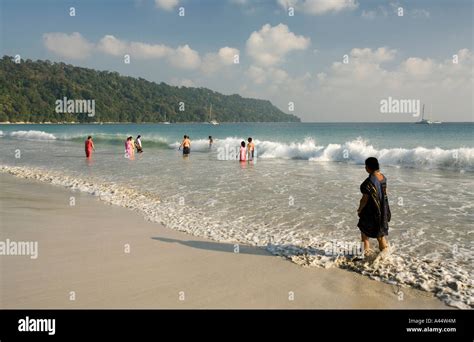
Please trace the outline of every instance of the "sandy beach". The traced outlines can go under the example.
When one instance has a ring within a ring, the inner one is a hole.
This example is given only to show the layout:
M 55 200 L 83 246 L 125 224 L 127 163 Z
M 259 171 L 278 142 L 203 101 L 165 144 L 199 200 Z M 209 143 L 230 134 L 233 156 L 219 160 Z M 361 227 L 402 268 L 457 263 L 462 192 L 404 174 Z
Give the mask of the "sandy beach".
M 304 268 L 260 249 L 241 245 L 237 254 L 235 245 L 215 242 L 168 229 L 158 224 L 145 221 L 139 214 L 123 208 L 107 205 L 92 196 L 59 187 L 1 174 L 0 221 L 0 241 L 38 241 L 38 259 L 32 259 L 28 256 L 0 256 L 1 279 L 0 284 L 0 308 L 323 308 L 448 308 L 429 293 L 373 281 L 355 273 L 339 269 Z M 71 196 L 76 203 L 71 206 Z

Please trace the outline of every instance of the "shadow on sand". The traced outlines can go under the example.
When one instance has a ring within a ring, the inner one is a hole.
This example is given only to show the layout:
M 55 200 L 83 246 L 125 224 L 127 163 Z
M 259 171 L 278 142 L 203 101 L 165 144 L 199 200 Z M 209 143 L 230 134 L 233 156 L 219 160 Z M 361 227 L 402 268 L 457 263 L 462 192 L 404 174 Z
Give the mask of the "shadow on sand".
M 292 244 L 282 245 L 278 245 L 270 244 L 266 246 L 262 246 L 258 247 L 235 243 L 222 243 L 210 241 L 182 240 L 159 237 L 152 237 L 151 239 L 169 243 L 177 243 L 188 247 L 207 250 L 231 253 L 235 253 L 266 256 L 280 256 L 286 258 L 310 256 L 323 256 L 326 252 L 324 248 L 312 248 L 314 247 L 304 248 Z M 236 247 L 238 244 L 238 252 L 236 252 Z
M 199 249 L 231 253 L 248 254 L 254 255 L 269 256 L 273 255 L 267 251 L 263 248 L 244 245 L 238 244 L 227 243 L 223 243 L 208 241 L 184 240 L 173 239 L 160 237 L 152 237 L 153 240 L 156 240 L 169 243 L 177 243 L 189 247 Z M 238 253 L 236 250 L 236 246 L 238 246 Z

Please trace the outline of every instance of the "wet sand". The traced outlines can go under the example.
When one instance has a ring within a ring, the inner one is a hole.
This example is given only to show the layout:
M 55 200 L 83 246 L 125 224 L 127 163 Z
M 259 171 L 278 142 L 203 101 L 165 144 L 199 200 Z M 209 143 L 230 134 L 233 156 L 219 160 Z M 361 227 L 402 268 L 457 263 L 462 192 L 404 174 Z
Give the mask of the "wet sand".
M 38 241 L 38 259 L 32 259 L 28 256 L 0 256 L 0 308 L 315 308 L 319 309 L 334 308 L 427 308 L 440 309 L 448 307 L 429 293 L 378 282 L 355 273 L 339 269 L 304 268 L 279 257 L 273 256 L 263 249 L 240 245 L 236 254 L 236 245 L 215 242 L 168 229 L 156 223 L 147 222 L 139 214 L 124 208 L 108 205 L 89 195 L 51 185 L 0 174 L 0 241 Z M 71 206 L 71 197 L 74 197 L 75 205 Z

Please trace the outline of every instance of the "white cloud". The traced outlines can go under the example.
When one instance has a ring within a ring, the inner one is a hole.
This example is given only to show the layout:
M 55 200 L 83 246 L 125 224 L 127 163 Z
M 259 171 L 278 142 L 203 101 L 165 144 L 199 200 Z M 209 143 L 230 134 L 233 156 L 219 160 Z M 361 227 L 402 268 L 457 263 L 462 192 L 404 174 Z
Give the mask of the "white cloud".
M 358 3 L 354 0 L 307 0 L 303 2 L 303 9 L 309 13 L 317 15 L 325 14 L 329 12 L 337 12 L 345 10 L 353 10 L 358 7 Z
M 250 78 L 254 83 L 258 84 L 262 84 L 266 82 L 266 74 L 264 69 L 260 67 L 254 66 L 250 66 L 246 73 L 246 76 Z
M 280 6 L 286 10 L 290 7 L 294 7 L 298 2 L 298 0 L 277 0 L 277 2 Z
M 358 108 L 358 112 L 373 113 L 375 121 L 383 120 L 378 111 L 377 102 L 382 98 L 389 96 L 408 99 L 419 99 L 424 102 L 436 104 L 440 115 L 453 115 L 448 119 L 466 120 L 466 113 L 473 111 L 469 100 L 472 96 L 473 72 L 473 64 L 474 60 L 472 52 L 467 49 L 461 49 L 456 53 L 459 57 L 459 64 L 455 64 L 449 58 L 444 61 L 437 61 L 430 58 L 408 57 L 392 69 L 382 67 L 379 62 L 388 58 L 385 53 L 377 53 L 381 48 L 368 52 L 364 49 L 355 49 L 351 51 L 363 51 L 362 55 L 378 56 L 378 58 L 358 59 L 347 64 L 337 62 L 332 65 L 328 72 L 318 77 L 318 86 L 311 91 L 318 94 L 315 98 L 326 101 L 326 105 L 336 112 L 343 112 L 351 107 Z M 390 119 L 404 121 L 414 119 L 407 117 L 394 117 Z M 337 102 L 331 103 L 332 96 L 337 95 Z M 346 109 L 343 109 L 344 103 L 348 104 Z
M 240 60 L 240 52 L 238 49 L 229 47 L 223 47 L 216 53 L 209 53 L 205 55 L 201 67 L 202 71 L 206 74 L 211 74 L 218 71 L 227 66 L 234 65 L 234 61 L 237 55 Z
M 358 3 L 354 0 L 277 0 L 278 4 L 286 10 L 290 7 L 292 7 L 302 11 L 308 14 L 315 15 L 321 15 L 333 12 L 334 13 L 339 12 L 345 10 L 353 10 L 358 7 Z
M 106 35 L 98 42 L 98 48 L 101 52 L 115 56 L 121 56 L 125 54 L 130 54 L 131 58 L 142 59 L 156 59 L 167 58 L 168 62 L 175 67 L 185 69 L 195 69 L 199 67 L 201 62 L 198 52 L 190 48 L 189 45 L 180 46 L 175 49 L 162 44 L 151 44 L 140 42 L 130 42 L 121 40 L 111 35 Z
M 379 49 L 373 50 L 369 48 L 356 48 L 352 49 L 350 53 L 351 57 L 359 61 L 362 60 L 366 62 L 382 63 L 393 60 L 395 56 L 397 51 L 394 49 L 389 49 L 385 47 L 380 47 Z
M 282 82 L 288 81 L 289 77 L 286 71 L 282 69 L 270 67 L 271 68 L 264 68 L 252 65 L 251 65 L 246 72 L 246 76 L 250 78 L 254 83 L 259 85 L 263 84 L 267 82 L 271 83 L 272 85 L 279 84 L 284 83 Z
M 411 115 L 380 113 L 380 100 L 389 97 L 403 99 L 417 99 L 434 108 L 432 119 L 447 121 L 472 121 L 472 97 L 474 76 L 473 72 L 474 54 L 468 49 L 462 49 L 449 55 L 444 61 L 430 58 L 409 57 L 395 62 L 397 51 L 386 47 L 374 48 L 355 48 L 351 50 L 351 57 L 348 64 L 336 62 L 313 76 L 306 74 L 300 77 L 296 77 L 272 67 L 250 66 L 245 74 L 249 82 L 241 88 L 243 95 L 269 99 L 280 108 L 286 108 L 289 101 L 295 102 L 299 114 L 307 121 L 415 121 Z M 452 57 L 455 53 L 460 63 L 454 64 Z
M 106 35 L 95 45 L 89 42 L 77 32 L 70 35 L 63 33 L 47 33 L 43 35 L 44 44 L 47 49 L 62 57 L 75 58 L 84 58 L 90 55 L 92 51 L 96 50 L 103 53 L 114 56 L 123 56 L 128 53 L 132 59 L 166 59 L 168 63 L 177 68 L 186 69 L 198 69 L 201 65 L 201 59 L 198 52 L 193 50 L 188 44 L 174 48 L 161 44 L 150 44 L 141 42 L 121 40 L 112 35 Z M 226 57 L 225 54 L 228 50 L 223 50 L 221 59 Z
M 129 42 L 118 39 L 112 35 L 105 35 L 99 42 L 97 47 L 101 52 L 115 56 L 122 56 L 125 54 L 130 54 L 132 58 L 142 59 L 164 58 L 172 53 L 173 49 L 164 45 L 160 44 L 150 44 L 139 42 Z
M 472 53 L 469 49 L 465 48 L 464 49 L 460 49 L 456 54 L 458 57 L 459 63 L 464 64 L 468 63 L 466 64 L 472 63 L 474 57 Z
M 179 4 L 179 0 L 155 0 L 155 3 L 156 7 L 157 7 L 164 10 L 169 11 L 173 10 Z
M 116 38 L 112 35 L 106 35 L 99 41 L 98 46 L 97 46 L 100 51 L 114 56 L 119 56 L 124 55 L 124 54 L 129 52 L 128 44 L 125 43 Z
M 279 64 L 284 61 L 285 55 L 294 50 L 306 50 L 310 44 L 310 39 L 303 36 L 298 36 L 289 31 L 289 27 L 281 23 L 273 27 L 269 24 L 264 25 L 259 31 L 254 31 L 247 40 L 246 47 L 248 55 L 252 57 L 256 63 L 262 66 L 271 66 Z
M 183 46 L 180 46 L 175 50 L 171 52 L 168 56 L 168 62 L 175 67 L 185 69 L 195 69 L 199 67 L 201 63 L 201 59 L 198 52 L 192 49 L 187 44 Z
M 138 42 L 131 42 L 130 47 L 131 53 L 138 58 L 146 59 L 157 58 L 161 58 L 167 56 L 171 53 L 173 49 L 164 45 L 160 44 L 150 44 Z
M 43 34 L 43 42 L 46 48 L 57 55 L 65 58 L 76 59 L 83 59 L 89 56 L 94 49 L 94 45 L 86 40 L 80 33 L 76 32 L 71 34 L 56 32 L 58 33 L 47 33 Z
M 161 44 L 151 44 L 140 42 L 129 42 L 121 40 L 111 35 L 106 35 L 99 41 L 98 48 L 101 52 L 115 56 L 120 56 L 126 54 L 130 54 L 131 58 L 142 59 L 157 59 L 166 58 L 171 65 L 177 68 L 186 69 L 196 69 L 200 67 L 201 63 L 201 59 L 198 52 L 194 50 L 188 45 L 179 46 L 175 49 L 171 47 Z
M 409 16 L 413 18 L 428 18 L 430 17 L 430 13 L 429 11 L 425 9 L 415 8 L 407 8 L 399 3 L 397 2 L 392 2 L 391 1 L 390 6 L 395 14 L 397 14 L 399 8 L 403 8 L 405 13 L 405 15 Z
M 235 48 L 225 47 L 224 47 L 219 50 L 218 55 L 220 60 L 222 64 L 227 65 L 229 65 L 234 64 L 234 60 L 236 56 L 239 56 L 239 50 Z
M 369 62 L 351 63 L 347 64 L 336 62 L 330 68 L 324 81 L 319 84 L 327 90 L 340 89 L 345 89 L 345 91 L 351 88 L 356 92 L 361 89 L 371 88 L 381 84 L 386 78 L 387 71 L 380 67 L 380 65 Z M 389 85 L 385 84 L 384 89 Z
M 382 79 L 388 82 L 382 87 L 386 88 L 396 80 L 387 79 L 387 75 L 391 72 L 384 69 L 379 64 L 393 60 L 396 54 L 396 50 L 385 47 L 381 47 L 376 49 L 364 48 L 353 48 L 350 53 L 350 57 L 348 63 L 336 62 L 332 64 L 328 73 L 320 73 L 325 76 L 318 77 L 320 84 L 326 86 L 327 88 L 354 87 L 355 89 L 371 87 L 371 86 L 380 85 Z
M 430 59 L 425 59 L 413 57 L 410 57 L 402 63 L 401 68 L 406 74 L 415 77 L 421 77 L 428 76 L 433 73 L 436 66 L 435 62 Z
M 361 16 L 363 19 L 372 20 L 376 19 L 378 17 L 388 17 L 389 13 L 393 16 L 397 16 L 399 7 L 402 7 L 404 11 L 404 15 L 413 18 L 417 19 L 422 18 L 430 18 L 430 12 L 425 9 L 415 8 L 413 9 L 404 7 L 398 3 L 392 2 L 387 6 L 381 5 L 371 9 L 363 10 L 362 9 Z

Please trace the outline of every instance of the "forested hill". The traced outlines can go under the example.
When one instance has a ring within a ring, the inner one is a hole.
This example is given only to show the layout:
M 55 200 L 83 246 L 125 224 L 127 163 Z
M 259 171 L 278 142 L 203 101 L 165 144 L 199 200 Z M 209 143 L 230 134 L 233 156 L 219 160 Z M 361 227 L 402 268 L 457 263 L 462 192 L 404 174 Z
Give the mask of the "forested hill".
M 4 56 L 0 61 L 0 122 L 100 122 L 160 122 L 164 121 L 177 122 L 200 122 L 209 120 L 209 105 L 212 104 L 212 118 L 220 122 L 278 122 L 301 121 L 298 117 L 284 113 L 268 101 L 244 98 L 238 95 L 224 95 L 205 88 L 174 87 L 163 83 L 158 84 L 144 79 L 121 76 L 116 72 L 100 71 L 47 61 L 22 60 L 20 64 L 14 63 L 12 57 Z M 70 100 L 95 100 L 95 116 L 90 117 L 85 113 L 57 113 L 56 101 L 66 98 Z

